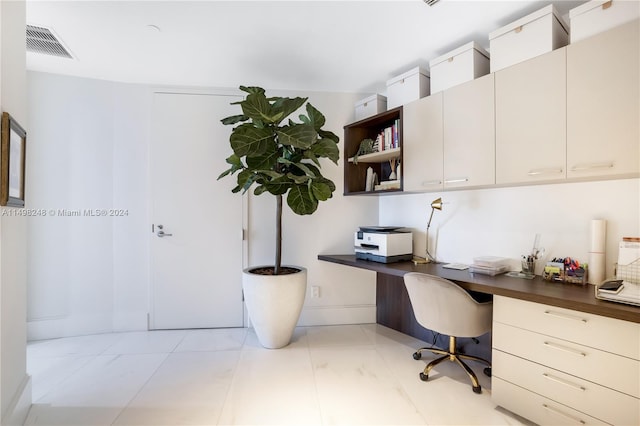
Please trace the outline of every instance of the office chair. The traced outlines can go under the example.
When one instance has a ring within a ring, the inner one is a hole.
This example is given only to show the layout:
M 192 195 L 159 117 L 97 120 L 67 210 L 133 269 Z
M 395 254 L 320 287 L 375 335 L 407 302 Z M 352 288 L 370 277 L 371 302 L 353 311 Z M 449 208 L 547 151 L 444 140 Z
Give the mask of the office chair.
M 453 282 L 436 276 L 412 272 L 404 275 L 404 280 L 417 322 L 424 327 L 439 333 L 449 335 L 449 351 L 431 347 L 418 349 L 413 355 L 414 359 L 419 360 L 423 351 L 427 350 L 442 356 L 428 363 L 420 375 L 421 380 L 427 381 L 432 368 L 446 359 L 457 362 L 465 371 L 472 381 L 472 388 L 475 393 L 481 393 L 481 387 L 475 374 L 463 359 L 473 360 L 481 362 L 488 366 L 484 371 L 485 375 L 491 376 L 491 362 L 478 357 L 459 353 L 456 348 L 456 337 L 476 337 L 482 335 L 491 330 L 492 322 L 492 301 L 481 303 L 475 300 L 470 294 Z

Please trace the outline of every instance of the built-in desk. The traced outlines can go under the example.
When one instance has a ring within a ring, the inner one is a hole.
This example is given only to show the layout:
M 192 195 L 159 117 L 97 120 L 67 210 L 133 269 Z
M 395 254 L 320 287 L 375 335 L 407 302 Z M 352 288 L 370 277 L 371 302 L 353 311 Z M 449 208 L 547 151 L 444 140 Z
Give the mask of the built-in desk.
M 406 317 L 413 316 L 403 281 L 404 274 L 408 272 L 420 272 L 439 276 L 455 282 L 462 287 L 471 291 L 496 295 L 545 304 L 633 322 L 640 323 L 640 307 L 595 299 L 593 285 L 584 286 L 546 282 L 538 275 L 532 280 L 510 277 L 505 275 L 491 276 L 471 273 L 467 270 L 455 270 L 443 268 L 441 264 L 427 264 L 417 265 L 409 261 L 386 264 L 356 259 L 355 255 L 318 255 L 319 260 L 365 269 L 377 272 L 377 322 L 411 335 L 411 331 L 402 329 L 411 323 Z
M 358 260 L 353 255 L 318 255 L 320 260 L 377 272 L 376 286 L 378 323 L 429 342 L 438 335 L 417 325 L 403 281 L 406 272 L 421 272 L 450 279 L 477 296 L 494 295 L 493 316 L 493 330 L 490 336 L 482 336 L 477 344 L 469 339 L 459 339 L 463 351 L 492 360 L 492 398 L 495 403 L 541 425 L 573 423 L 586 424 L 640 424 L 640 332 L 640 307 L 595 299 L 593 285 L 580 286 L 547 282 L 538 276 L 531 280 L 499 275 L 494 277 L 443 268 L 442 264 L 414 265 L 411 261 L 387 264 Z M 446 347 L 446 340 L 441 340 L 436 346 Z

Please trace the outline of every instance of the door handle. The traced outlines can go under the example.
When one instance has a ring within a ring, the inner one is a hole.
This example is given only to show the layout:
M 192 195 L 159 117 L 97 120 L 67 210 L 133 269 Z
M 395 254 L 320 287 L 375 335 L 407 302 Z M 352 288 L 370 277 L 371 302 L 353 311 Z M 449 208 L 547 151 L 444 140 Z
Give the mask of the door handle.
M 157 225 L 158 230 L 156 235 L 161 238 L 166 237 L 172 236 L 174 234 L 166 233 L 163 230 L 163 225 Z

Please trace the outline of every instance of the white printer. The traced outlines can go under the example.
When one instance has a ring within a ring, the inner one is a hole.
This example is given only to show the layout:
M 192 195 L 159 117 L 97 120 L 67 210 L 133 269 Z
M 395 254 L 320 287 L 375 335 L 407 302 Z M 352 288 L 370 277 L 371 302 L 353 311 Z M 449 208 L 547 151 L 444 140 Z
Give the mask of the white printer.
M 401 230 L 401 227 L 379 226 L 360 227 L 360 230 L 355 232 L 354 241 L 356 258 L 383 263 L 389 263 L 412 259 L 412 231 Z

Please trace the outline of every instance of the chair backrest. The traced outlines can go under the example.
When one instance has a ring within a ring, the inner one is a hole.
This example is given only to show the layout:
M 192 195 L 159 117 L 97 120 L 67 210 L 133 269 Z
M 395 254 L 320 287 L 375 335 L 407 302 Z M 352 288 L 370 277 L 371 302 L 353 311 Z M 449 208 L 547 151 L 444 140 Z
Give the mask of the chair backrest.
M 404 275 L 404 280 L 415 316 L 419 324 L 428 329 L 451 336 L 462 337 L 477 337 L 491 330 L 492 318 L 492 302 L 480 303 L 462 288 L 451 281 L 432 275 L 411 272 Z

